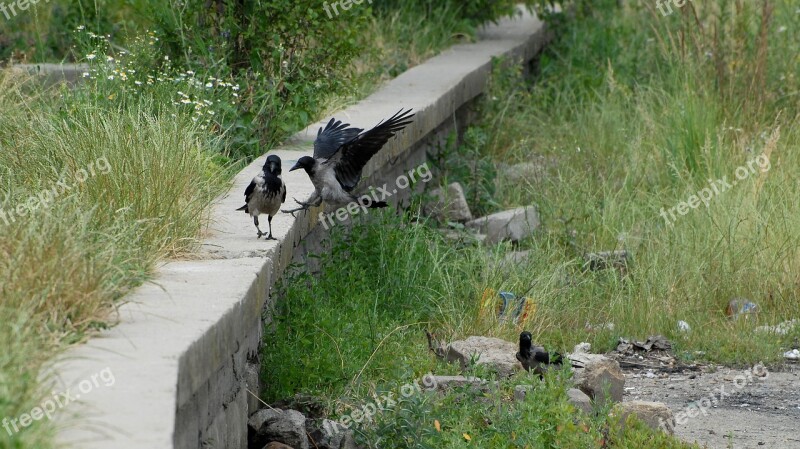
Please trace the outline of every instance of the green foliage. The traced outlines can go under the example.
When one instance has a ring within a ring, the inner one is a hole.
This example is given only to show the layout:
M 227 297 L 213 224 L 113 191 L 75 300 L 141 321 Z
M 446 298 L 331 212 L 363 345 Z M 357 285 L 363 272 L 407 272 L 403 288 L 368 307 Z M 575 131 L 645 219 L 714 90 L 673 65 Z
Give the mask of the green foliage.
M 301 391 L 340 391 L 364 369 L 364 376 L 371 379 L 383 377 L 402 378 L 410 375 L 415 358 L 406 353 L 403 347 L 410 340 L 420 345 L 424 338 L 422 331 L 441 292 L 443 271 L 448 271 L 447 250 L 439 246 L 430 247 L 430 241 L 439 238 L 423 226 L 413 226 L 381 212 L 370 212 L 369 225 L 357 225 L 353 233 L 339 227 L 331 236 L 330 249 L 318 257 L 325 273 L 321 279 L 303 271 L 279 289 L 282 299 L 275 310 L 274 325 L 268 328 L 263 355 L 264 376 L 269 380 L 271 387 L 268 392 L 271 399 L 279 399 Z M 421 270 L 421 266 L 439 268 L 432 270 Z
M 465 196 L 470 204 L 473 213 L 477 216 L 494 211 L 498 205 L 493 201 L 497 172 L 496 167 L 491 158 L 484 153 L 489 135 L 481 126 L 468 127 L 460 144 L 456 145 L 454 133 L 450 135 L 444 148 L 440 149 L 436 163 L 437 167 L 447 174 L 447 182 L 460 182 L 465 191 Z
M 172 2 L 149 2 L 147 6 L 155 21 L 154 27 L 164 39 L 170 57 L 207 75 L 225 79 L 231 77 L 242 86 L 239 104 L 239 119 L 247 132 L 253 133 L 262 145 L 272 146 L 292 132 L 304 126 L 321 112 L 321 99 L 334 93 L 347 92 L 347 65 L 361 52 L 357 34 L 366 23 L 370 8 L 352 8 L 345 17 L 330 19 L 318 0 L 278 0 L 266 2 L 212 2 L 212 8 L 205 3 L 191 2 L 179 8 Z M 244 150 L 249 157 L 261 154 L 256 147 Z
M 494 21 L 514 13 L 516 5 L 521 2 L 513 0 L 374 0 L 373 4 L 376 11 L 380 14 L 385 14 L 399 8 L 408 8 L 420 11 L 424 11 L 427 16 L 431 15 L 433 10 L 442 9 L 451 11 L 455 18 L 463 20 L 471 26 L 478 26 L 489 21 Z
M 173 104 L 157 105 L 143 101 L 119 109 L 98 107 L 90 102 L 75 102 L 71 92 L 43 91 L 38 83 L 15 79 L 5 70 L 0 73 L 0 203 L 0 324 L 0 345 L 5 348 L 0 356 L 0 416 L 14 418 L 38 405 L 42 397 L 49 396 L 49 381 L 40 377 L 45 362 L 67 345 L 79 342 L 113 321 L 118 299 L 145 280 L 158 259 L 184 253 L 193 248 L 204 226 L 205 213 L 214 197 L 223 190 L 222 170 L 210 160 L 212 149 L 207 145 L 206 134 Z M 52 448 L 53 427 L 47 419 L 17 433 L 0 432 L 0 448 Z

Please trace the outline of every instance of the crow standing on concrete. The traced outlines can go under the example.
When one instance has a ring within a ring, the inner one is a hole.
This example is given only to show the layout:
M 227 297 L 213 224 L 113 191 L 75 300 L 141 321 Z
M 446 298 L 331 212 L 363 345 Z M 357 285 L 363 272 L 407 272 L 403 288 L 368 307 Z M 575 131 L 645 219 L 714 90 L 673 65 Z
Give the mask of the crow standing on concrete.
M 542 377 L 550 365 L 560 367 L 563 362 L 563 356 L 555 351 L 552 356 L 544 347 L 534 346 L 532 342 L 532 336 L 530 332 L 524 331 L 520 335 L 519 348 L 519 352 L 516 353 L 516 357 L 527 371 L 532 371 Z
M 258 218 L 259 214 L 268 214 L 269 233 L 265 240 L 277 240 L 272 236 L 271 225 L 271 221 L 273 217 L 279 210 L 286 197 L 286 187 L 281 177 L 281 159 L 275 155 L 268 156 L 260 174 L 256 175 L 245 190 L 245 198 L 246 204 L 237 210 L 242 210 L 253 217 L 254 224 L 258 231 L 257 239 L 266 234 L 260 230 Z
M 324 129 L 320 129 L 314 144 L 314 157 L 305 156 L 300 158 L 290 171 L 302 168 L 306 171 L 315 188 L 310 200 L 306 203 L 295 200 L 301 207 L 283 212 L 292 213 L 320 205 L 323 201 L 335 205 L 342 205 L 356 202 L 369 208 L 386 207 L 386 202 L 372 202 L 367 198 L 359 199 L 351 193 L 356 187 L 361 178 L 362 170 L 369 160 L 398 132 L 409 124 L 413 115 L 410 109 L 406 111 L 401 110 L 386 121 L 365 132 L 361 129 L 352 127 L 332 118 Z

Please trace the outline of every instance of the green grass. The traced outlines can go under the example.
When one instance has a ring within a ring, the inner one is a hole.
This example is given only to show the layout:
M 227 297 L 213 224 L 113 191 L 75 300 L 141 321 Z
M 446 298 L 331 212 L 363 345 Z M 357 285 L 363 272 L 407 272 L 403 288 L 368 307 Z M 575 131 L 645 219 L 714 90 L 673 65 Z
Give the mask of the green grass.
M 99 109 L 86 103 L 71 103 L 69 114 L 63 113 L 51 90 L 37 95 L 32 80 L 14 80 L 8 72 L 0 72 L 0 109 L 4 120 L 0 128 L 0 176 L 4 197 L 0 206 L 5 214 L 0 220 L 0 313 L 0 344 L 4 349 L 0 358 L 0 416 L 12 419 L 31 410 L 48 386 L 37 381 L 44 362 L 68 345 L 81 341 L 113 323 L 118 299 L 149 276 L 157 260 L 191 251 L 205 226 L 205 214 L 212 199 L 225 187 L 223 171 L 211 162 L 211 147 L 197 124 L 170 106 L 162 107 L 146 101 L 124 110 Z M 19 433 L 0 432 L 0 447 L 49 447 L 52 428 L 49 423 L 40 421 Z M 176 112 L 175 118 L 162 118 Z
M 445 340 L 472 335 L 494 335 L 513 340 L 523 326 L 499 322 L 495 314 L 496 303 L 484 303 L 483 293 L 486 288 L 506 288 L 520 292 L 530 273 L 545 273 L 549 261 L 542 260 L 522 270 L 507 270 L 497 265 L 507 248 L 490 251 L 483 247 L 454 245 L 428 224 L 413 221 L 410 215 L 399 217 L 380 212 L 349 230 L 340 227 L 331 237 L 330 250 L 319 256 L 321 271 L 317 278 L 302 268 L 275 293 L 281 298 L 273 312 L 273 322 L 267 326 L 262 354 L 262 375 L 269 386 L 264 400 L 271 402 L 302 393 L 320 397 L 330 418 L 358 417 L 357 411 L 392 391 L 398 403 L 377 414 L 373 420 L 355 424 L 358 439 L 365 444 L 380 444 L 398 448 L 463 448 L 467 436 L 475 447 L 497 448 L 516 447 L 599 447 L 605 438 L 612 447 L 685 447 L 666 436 L 632 426 L 622 433 L 605 409 L 596 416 L 580 416 L 566 400 L 566 376 L 551 375 L 545 383 L 523 373 L 501 383 L 498 389 L 483 394 L 467 390 L 445 395 L 422 392 L 403 396 L 404 385 L 416 383 L 430 387 L 425 374 L 457 374 L 461 368 L 438 360 L 428 349 L 424 329 L 429 329 Z M 534 389 L 525 402 L 512 402 L 514 385 L 534 385 Z M 535 315 L 524 326 L 544 328 L 540 315 Z M 471 373 L 490 380 L 494 375 L 478 366 Z M 544 286 L 549 280 L 538 279 Z
M 372 216 L 349 232 L 333 233 L 330 251 L 320 255 L 321 272 L 315 277 L 302 270 L 283 285 L 273 324 L 267 328 L 263 360 L 268 402 L 301 392 L 321 396 L 331 417 L 349 416 L 377 393 L 392 391 L 429 373 L 450 374 L 460 369 L 440 362 L 428 351 L 423 329 L 432 329 L 444 341 L 479 334 L 515 340 L 521 329 L 531 330 L 536 341 L 564 352 L 580 341 L 590 341 L 598 352 L 613 349 L 619 337 L 642 339 L 660 333 L 673 340 L 678 357 L 737 365 L 775 364 L 797 337 L 797 331 L 784 337 L 754 333 L 754 327 L 800 317 L 798 249 L 800 245 L 796 178 L 800 92 L 797 30 L 800 18 L 790 1 L 775 1 L 762 25 L 763 10 L 750 3 L 739 13 L 726 2 L 710 2 L 667 18 L 643 4 L 600 2 L 559 27 L 557 41 L 541 55 L 533 83 L 514 70 L 496 70 L 489 95 L 483 99 L 480 119 L 456 148 L 453 142 L 434 162 L 445 171 L 444 181 L 463 181 L 472 209 L 480 214 L 536 203 L 542 214 L 543 228 L 515 248 L 507 244 L 491 247 L 460 245 L 444 240 L 430 223 L 416 222 L 414 209 L 404 217 Z M 634 425 L 622 434 L 602 414 L 577 419 L 563 397 L 565 382 L 555 376 L 534 390 L 537 400 L 516 405 L 507 401 L 515 384 L 531 382 L 526 376 L 515 376 L 496 392 L 479 398 L 464 392 L 454 395 L 417 395 L 356 428 L 362 442 L 388 441 L 391 447 L 465 447 L 467 434 L 476 447 L 598 447 L 602 438 L 612 447 L 680 447 L 680 443 Z M 734 178 L 737 168 L 749 164 L 757 170 L 701 206 L 668 224 L 660 215 L 709 185 L 709 179 Z M 524 292 L 536 305 L 531 315 L 517 326 L 497 322 L 494 303 L 484 301 L 486 289 Z M 582 269 L 584 252 L 625 249 L 633 256 L 626 276 L 612 270 L 593 272 Z M 724 312 L 729 299 L 744 296 L 759 304 L 759 315 L 732 321 Z M 542 167 L 521 181 L 504 178 L 501 165 L 534 161 Z M 532 250 L 529 262 L 504 268 L 498 261 L 514 249 Z M 769 159 L 769 168 L 750 163 L 760 154 Z M 686 320 L 693 330 L 680 333 L 677 320 Z M 614 323 L 613 330 L 596 326 L 603 323 Z
M 496 195 L 497 209 L 526 204 L 538 204 L 545 222 L 541 234 L 523 245 L 539 257 L 551 259 L 553 276 L 562 265 L 579 263 L 583 252 L 626 249 L 634 256 L 629 275 L 624 280 L 612 273 L 569 273 L 572 283 L 555 298 L 540 294 L 541 312 L 560 325 L 541 329 L 543 338 L 570 343 L 588 339 L 599 349 L 611 349 L 617 336 L 641 338 L 660 333 L 674 340 L 683 355 L 703 350 L 711 361 L 738 364 L 779 361 L 791 339 L 753 333 L 756 324 L 775 323 L 800 316 L 798 296 L 798 248 L 800 241 L 795 175 L 800 134 L 793 125 L 799 119 L 797 39 L 791 40 L 800 18 L 789 2 L 775 0 L 772 21 L 761 35 L 760 12 L 724 15 L 712 3 L 698 9 L 698 20 L 706 29 L 738 30 L 720 43 L 708 42 L 693 18 L 655 16 L 645 7 L 599 8 L 578 27 L 569 27 L 542 58 L 538 82 L 532 86 L 513 74 L 497 74 L 494 97 L 484 104 L 485 120 L 475 128 L 489 135 L 481 156 L 499 162 L 544 161 L 545 177 L 531 177 L 521 185 L 498 177 Z M 714 196 L 709 203 L 667 222 L 660 215 L 709 185 L 708 179 L 735 179 L 736 168 L 749 165 L 756 169 L 730 189 Z M 761 309 L 757 319 L 730 321 L 724 313 L 728 301 L 739 295 L 755 301 Z M 676 42 L 681 29 L 698 42 L 698 50 L 662 47 L 663 42 Z M 583 329 L 586 323 L 614 322 L 615 331 L 594 334 Z M 678 331 L 677 320 L 686 320 L 693 329 L 688 335 Z M 720 64 L 709 63 L 708 52 L 718 55 Z M 770 163 L 760 166 L 750 163 L 759 156 Z M 770 58 L 765 62 L 757 56 L 766 47 Z M 764 78 L 762 89 L 750 88 Z

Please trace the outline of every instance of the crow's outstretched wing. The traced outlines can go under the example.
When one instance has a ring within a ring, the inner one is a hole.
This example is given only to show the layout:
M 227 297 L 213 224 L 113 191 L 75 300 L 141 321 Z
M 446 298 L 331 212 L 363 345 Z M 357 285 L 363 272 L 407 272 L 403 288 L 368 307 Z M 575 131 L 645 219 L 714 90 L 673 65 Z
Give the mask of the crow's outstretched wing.
M 373 128 L 359 135 L 354 139 L 344 144 L 333 164 L 336 178 L 346 192 L 350 192 L 355 188 L 360 180 L 363 168 L 367 163 L 388 141 L 392 137 L 410 123 L 413 116 L 410 109 L 406 111 L 401 110 L 393 116 L 384 122 L 383 121 Z
M 316 159 L 329 159 L 336 154 L 339 149 L 346 143 L 356 138 L 364 129 L 350 127 L 346 124 L 332 118 L 324 128 L 320 128 L 314 143 L 314 150 L 313 157 Z

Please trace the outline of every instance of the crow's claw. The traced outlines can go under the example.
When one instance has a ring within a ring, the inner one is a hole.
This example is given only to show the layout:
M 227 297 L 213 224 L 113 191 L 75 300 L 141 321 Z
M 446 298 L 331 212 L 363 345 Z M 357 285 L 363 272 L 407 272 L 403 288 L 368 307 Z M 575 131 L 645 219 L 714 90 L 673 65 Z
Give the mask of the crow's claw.
M 273 234 L 271 234 L 269 235 L 269 236 L 264 239 L 267 240 L 279 240 L 271 235 Z
M 306 203 L 297 200 L 297 199 L 293 198 L 294 201 L 302 207 L 300 207 L 295 209 L 285 210 L 282 209 L 281 212 L 286 213 L 290 213 L 292 216 L 296 218 L 294 214 L 295 214 L 295 212 L 308 210 L 310 207 L 310 205 Z

